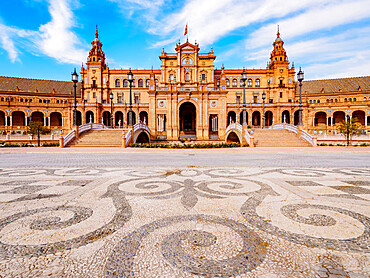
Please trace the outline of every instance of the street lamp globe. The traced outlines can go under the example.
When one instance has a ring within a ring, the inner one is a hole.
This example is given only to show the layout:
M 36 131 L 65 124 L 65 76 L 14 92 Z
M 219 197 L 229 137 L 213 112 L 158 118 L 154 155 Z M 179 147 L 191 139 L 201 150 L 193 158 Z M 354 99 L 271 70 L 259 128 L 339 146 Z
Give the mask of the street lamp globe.
M 77 81 L 78 83 L 78 75 L 76 71 L 76 68 L 75 68 L 73 73 L 72 74 L 72 81 L 76 83 Z
M 247 79 L 247 73 L 243 67 L 243 71 L 241 75 L 242 75 L 242 78 L 241 78 L 243 81 L 244 83 Z
M 297 75 L 297 77 L 298 81 L 301 82 L 304 80 L 304 73 L 301 69 L 301 67 Z
M 110 99 L 112 102 L 113 98 L 113 93 L 111 91 L 110 95 Z
M 133 72 L 132 74 L 131 70 L 130 68 L 128 75 L 128 79 L 130 83 L 131 82 L 133 81 Z
M 262 94 L 262 99 L 265 100 L 266 98 L 266 94 L 264 90 Z

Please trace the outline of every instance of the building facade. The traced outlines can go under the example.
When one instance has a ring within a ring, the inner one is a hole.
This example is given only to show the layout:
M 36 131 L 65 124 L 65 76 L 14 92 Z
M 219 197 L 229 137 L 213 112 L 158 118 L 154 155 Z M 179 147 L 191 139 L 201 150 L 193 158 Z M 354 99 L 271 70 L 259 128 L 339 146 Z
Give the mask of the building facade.
M 208 52 L 201 52 L 198 43 L 176 43 L 175 52 L 168 53 L 163 50 L 159 57 L 161 65 L 160 69 L 132 70 L 133 78 L 131 96 L 134 123 L 140 121 L 149 127 L 151 140 L 178 140 L 182 138 L 188 138 L 200 140 L 227 140 L 226 130 L 230 123 L 243 122 L 243 107 L 246 109 L 246 124 L 253 128 L 263 127 L 263 119 L 266 127 L 282 122 L 294 124 L 298 124 L 299 94 L 299 86 L 295 79 L 296 69 L 290 63 L 281 38 L 278 31 L 266 69 L 246 69 L 247 79 L 244 86 L 242 76 L 243 69 L 217 69 L 214 65 L 216 57 L 212 49 Z M 0 77 L 0 130 L 4 133 L 23 133 L 29 121 L 40 121 L 56 133 L 71 131 L 73 124 L 73 83 L 69 82 Z M 118 69 L 111 69 L 107 66 L 102 44 L 96 31 L 86 64 L 81 67 L 80 78 L 77 89 L 77 124 L 90 123 L 98 123 L 117 128 L 127 127 L 130 104 L 130 84 L 128 80 L 128 70 Z M 303 81 L 302 91 L 303 109 L 303 128 L 310 133 L 334 134 L 336 124 L 348 117 L 357 117 L 365 133 L 370 130 L 370 77 L 360 77 L 326 80 Z

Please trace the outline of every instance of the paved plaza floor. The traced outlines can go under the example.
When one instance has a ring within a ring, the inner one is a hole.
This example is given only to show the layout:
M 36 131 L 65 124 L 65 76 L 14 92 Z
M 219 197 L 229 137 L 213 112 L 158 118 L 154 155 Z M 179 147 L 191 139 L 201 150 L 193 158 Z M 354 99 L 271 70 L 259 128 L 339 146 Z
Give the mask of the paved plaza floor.
M 0 277 L 241 277 L 370 277 L 370 177 L 369 154 L 366 150 L 357 153 L 330 151 L 296 151 L 297 158 L 289 164 L 282 162 L 266 163 L 290 155 L 286 150 L 249 151 L 250 159 L 243 158 L 244 164 L 228 165 L 235 162 L 228 157 L 248 155 L 242 152 L 229 151 L 209 152 L 142 152 L 135 163 L 152 159 L 155 155 L 161 158 L 141 166 L 125 166 L 119 155 L 131 160 L 134 156 L 131 151 L 121 152 L 82 150 L 52 151 L 36 149 L 29 153 L 18 151 L 1 151 L 0 157 Z M 322 166 L 316 161 L 326 161 L 336 160 L 338 166 Z M 69 155 L 79 156 L 85 163 L 79 163 Z M 212 161 L 224 158 L 225 166 Z M 198 159 L 202 154 L 204 161 L 200 164 Z M 164 159 L 168 164 L 158 163 Z M 184 158 L 183 164 L 176 162 Z

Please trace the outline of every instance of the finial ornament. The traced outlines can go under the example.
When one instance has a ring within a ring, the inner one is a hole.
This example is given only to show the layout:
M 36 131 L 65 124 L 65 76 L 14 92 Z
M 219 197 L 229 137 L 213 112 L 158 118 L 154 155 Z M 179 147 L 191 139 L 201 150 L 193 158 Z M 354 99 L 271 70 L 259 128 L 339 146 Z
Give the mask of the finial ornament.
M 278 26 L 277 31 L 277 37 L 280 37 L 279 26 L 278 24 L 277 28 Z
M 98 25 L 96 25 L 96 32 L 95 37 L 98 38 Z

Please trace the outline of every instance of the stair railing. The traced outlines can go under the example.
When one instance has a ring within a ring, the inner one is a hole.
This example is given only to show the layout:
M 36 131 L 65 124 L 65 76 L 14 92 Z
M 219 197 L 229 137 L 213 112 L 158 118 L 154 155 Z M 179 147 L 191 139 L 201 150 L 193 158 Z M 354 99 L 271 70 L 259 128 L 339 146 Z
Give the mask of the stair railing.
M 298 135 L 299 134 L 298 131 L 299 131 L 297 126 L 291 124 L 283 123 L 277 123 L 279 124 L 275 124 L 270 128 L 275 129 L 285 129 L 290 131 Z M 312 135 L 311 135 L 306 131 L 302 129 L 300 131 L 301 136 L 300 137 L 308 142 L 309 144 L 314 145 L 314 140 Z
M 75 138 L 75 130 L 72 130 L 64 137 L 63 144 L 64 147 Z
M 314 145 L 314 143 L 313 136 L 309 134 L 309 133 L 304 130 L 301 130 L 301 137 L 305 140 L 312 145 Z
M 239 123 L 236 122 L 234 123 L 229 124 L 227 128 L 226 129 L 225 134 L 229 133 L 227 132 L 234 129 L 235 130 L 240 131 L 238 132 L 242 133 L 242 125 Z
M 124 135 L 125 137 L 125 146 L 127 147 L 131 139 L 132 134 L 132 130 L 131 129 Z
M 251 136 L 248 131 L 249 130 L 245 129 L 245 138 L 248 143 L 248 145 L 251 145 Z
M 294 125 L 285 123 L 286 124 L 282 123 L 277 123 L 279 124 L 275 124 L 270 128 L 275 129 L 285 129 L 290 131 L 296 134 L 298 134 L 298 127 Z

